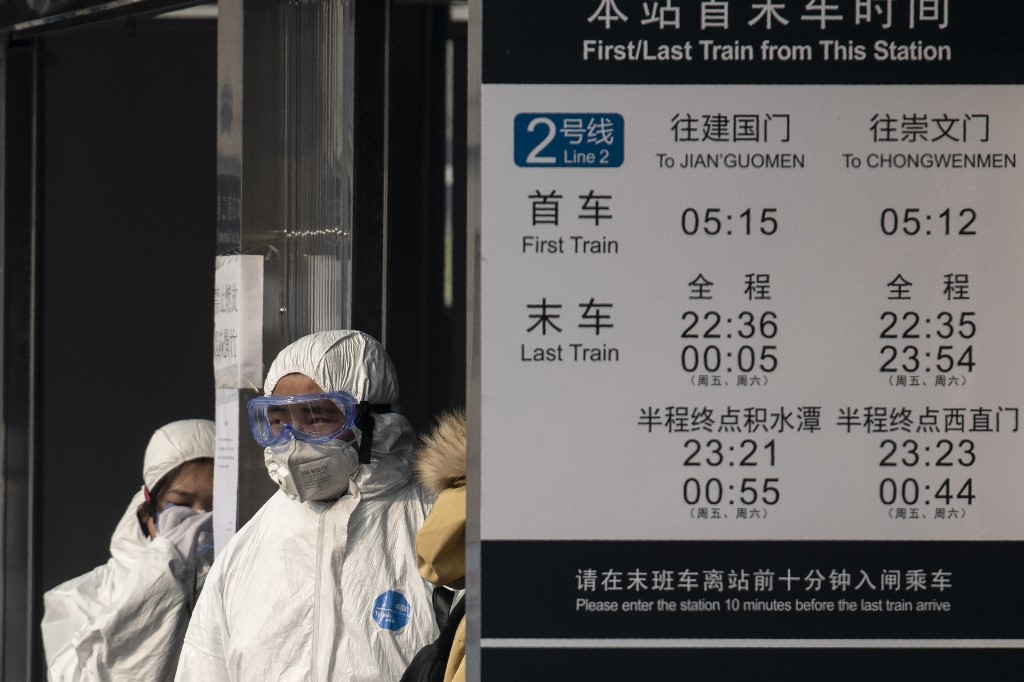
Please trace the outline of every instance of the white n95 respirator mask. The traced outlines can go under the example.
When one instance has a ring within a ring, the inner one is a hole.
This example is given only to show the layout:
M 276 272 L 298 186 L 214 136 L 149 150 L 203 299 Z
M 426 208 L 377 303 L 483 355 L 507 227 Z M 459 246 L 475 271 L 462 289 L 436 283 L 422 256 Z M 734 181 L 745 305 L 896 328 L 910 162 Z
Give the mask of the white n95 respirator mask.
M 288 496 L 301 502 L 309 500 L 327 501 L 339 498 L 347 492 L 351 480 L 359 470 L 359 453 L 351 443 L 339 440 L 316 444 L 292 438 L 286 442 L 265 448 L 265 464 L 271 478 Z

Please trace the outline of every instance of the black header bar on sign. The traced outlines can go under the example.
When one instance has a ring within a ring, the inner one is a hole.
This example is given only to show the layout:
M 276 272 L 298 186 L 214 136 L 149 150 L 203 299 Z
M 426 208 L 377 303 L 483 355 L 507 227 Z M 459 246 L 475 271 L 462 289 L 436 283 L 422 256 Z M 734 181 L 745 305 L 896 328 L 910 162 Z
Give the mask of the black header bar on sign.
M 1024 542 L 945 541 L 888 542 L 871 541 L 483 541 L 482 550 L 483 638 L 580 639 L 944 639 L 1024 640 L 1024 596 L 1018 584 L 1024 572 Z
M 1018 36 L 1024 21 L 1024 2 L 1017 0 L 836 0 L 825 2 L 744 0 L 647 2 L 636 0 L 483 0 L 483 83 L 520 84 L 1024 84 L 1024 42 Z

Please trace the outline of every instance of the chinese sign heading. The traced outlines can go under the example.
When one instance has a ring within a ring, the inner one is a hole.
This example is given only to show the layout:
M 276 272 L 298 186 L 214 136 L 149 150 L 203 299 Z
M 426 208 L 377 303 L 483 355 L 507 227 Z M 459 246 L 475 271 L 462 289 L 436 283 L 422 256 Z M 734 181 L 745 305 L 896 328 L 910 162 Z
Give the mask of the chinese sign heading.
M 1013 66 L 1020 63 L 1024 49 L 1014 33 L 1024 22 L 1024 3 L 1002 0 L 985 1 L 945 0 L 580 0 L 568 3 L 525 0 L 488 6 L 484 16 L 484 82 L 529 83 L 850 83 L 959 83 L 992 84 L 1017 82 Z

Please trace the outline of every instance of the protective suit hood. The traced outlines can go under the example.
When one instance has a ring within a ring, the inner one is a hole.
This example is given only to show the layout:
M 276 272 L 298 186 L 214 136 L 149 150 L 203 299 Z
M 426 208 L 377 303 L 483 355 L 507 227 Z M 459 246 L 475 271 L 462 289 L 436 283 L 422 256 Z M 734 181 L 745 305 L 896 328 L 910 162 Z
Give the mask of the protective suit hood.
M 410 454 L 415 444 L 415 434 L 407 419 L 402 415 L 394 413 L 376 415 L 376 428 L 370 464 L 361 466 L 359 471 L 353 479 L 354 485 L 365 495 L 374 496 L 407 484 L 412 476 Z
M 183 463 L 202 458 L 213 458 L 215 454 L 215 425 L 213 421 L 204 419 L 187 419 L 172 422 L 156 430 L 150 439 L 144 455 L 143 480 L 148 489 L 153 490 L 165 475 Z M 112 558 L 124 565 L 130 564 L 138 553 L 148 544 L 148 538 L 142 534 L 135 511 L 144 500 L 144 494 L 140 491 L 134 495 L 111 537 L 110 550 Z
M 151 491 L 167 473 L 185 462 L 200 458 L 212 458 L 215 454 L 215 426 L 213 421 L 202 419 L 188 419 L 172 422 L 156 430 L 150 439 L 145 452 L 143 471 L 143 480 Z
M 392 362 L 379 342 L 365 333 L 352 330 L 333 330 L 312 334 L 295 341 L 280 352 L 269 369 L 264 386 L 264 393 L 270 396 L 281 377 L 294 373 L 300 373 L 315 381 L 324 392 L 346 391 L 357 400 L 377 404 L 395 403 L 399 395 L 397 379 Z

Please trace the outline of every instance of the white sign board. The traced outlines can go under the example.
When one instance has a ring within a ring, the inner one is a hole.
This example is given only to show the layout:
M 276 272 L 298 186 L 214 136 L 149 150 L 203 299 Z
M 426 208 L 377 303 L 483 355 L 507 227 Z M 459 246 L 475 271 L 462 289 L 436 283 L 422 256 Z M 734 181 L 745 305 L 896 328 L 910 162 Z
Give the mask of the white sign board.
M 1024 317 L 1016 312 L 1024 295 L 1021 173 L 1014 166 L 1024 131 L 1014 131 L 1021 90 L 964 86 L 956 89 L 783 86 L 654 88 L 637 98 L 628 88 L 509 87 L 484 89 L 484 138 L 508 135 L 518 111 L 617 111 L 628 124 L 626 161 L 614 171 L 517 168 L 506 147 L 486 147 L 483 166 L 497 182 L 485 189 L 483 339 L 486 355 L 484 453 L 507 453 L 488 460 L 481 531 L 488 538 L 924 539 L 929 538 L 1023 539 L 1021 479 L 1014 476 L 1024 443 L 1018 420 L 1024 365 L 1013 356 L 1024 338 Z M 967 128 L 986 142 L 880 146 L 873 128 L 877 116 L 930 118 L 977 111 L 983 101 L 986 121 Z M 738 116 L 757 107 L 774 113 L 753 118 L 771 139 L 718 152 L 713 145 L 680 145 L 677 117 Z M 545 503 L 522 506 L 522 488 L 507 484 L 529 472 L 532 497 Z M 910 163 L 978 164 L 956 168 L 909 168 Z M 557 205 L 557 225 L 541 209 Z
M 839 666 L 863 659 L 862 648 L 906 649 L 876 661 L 878 676 L 894 658 L 941 672 L 950 658 L 925 649 L 964 653 L 976 672 L 1022 662 L 1024 589 L 1016 582 L 1022 566 L 1024 346 L 1024 232 L 1023 68 L 1009 26 L 1024 17 L 1013 3 L 918 2 L 679 2 L 483 0 L 480 103 L 481 243 L 480 527 L 483 679 L 534 664 L 552 670 L 601 669 L 625 676 L 639 660 L 661 673 L 688 668 L 707 675 L 796 660 L 768 650 L 807 649 Z M 714 649 L 764 648 L 760 658 L 725 657 Z M 525 612 L 513 582 L 537 587 Z

